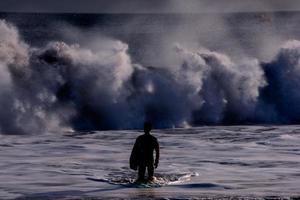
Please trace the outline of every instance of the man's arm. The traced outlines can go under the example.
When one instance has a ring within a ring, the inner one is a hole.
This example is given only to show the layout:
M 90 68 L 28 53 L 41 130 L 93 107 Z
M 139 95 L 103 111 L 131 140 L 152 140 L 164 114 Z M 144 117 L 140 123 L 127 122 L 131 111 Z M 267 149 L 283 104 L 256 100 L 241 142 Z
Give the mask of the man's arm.
M 154 141 L 156 141 L 155 144 L 155 150 L 156 154 L 155 161 L 154 165 L 156 169 L 158 167 L 159 159 L 160 155 L 159 144 L 157 140 Z

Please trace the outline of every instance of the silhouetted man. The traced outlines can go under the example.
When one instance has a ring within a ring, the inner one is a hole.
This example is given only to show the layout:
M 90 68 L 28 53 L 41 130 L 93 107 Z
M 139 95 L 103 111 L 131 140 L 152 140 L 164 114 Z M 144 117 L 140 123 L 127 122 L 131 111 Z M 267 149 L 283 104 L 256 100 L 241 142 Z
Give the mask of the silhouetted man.
M 137 138 L 133 148 L 132 151 L 130 158 L 130 168 L 136 170 L 138 169 L 138 180 L 136 181 L 144 181 L 145 172 L 147 167 L 148 175 L 148 180 L 151 181 L 153 180 L 154 168 L 154 167 L 157 168 L 159 161 L 159 144 L 156 138 L 150 134 L 152 127 L 151 123 L 145 121 L 144 126 L 144 131 L 145 133 Z M 155 149 L 155 158 L 155 162 L 153 156 L 153 155 Z

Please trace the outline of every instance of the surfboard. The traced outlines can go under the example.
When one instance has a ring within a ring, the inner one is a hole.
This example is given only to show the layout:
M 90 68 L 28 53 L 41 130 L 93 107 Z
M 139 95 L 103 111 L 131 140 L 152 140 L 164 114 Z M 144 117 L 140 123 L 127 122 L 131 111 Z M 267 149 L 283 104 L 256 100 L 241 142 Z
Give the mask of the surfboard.
M 131 153 L 129 162 L 130 166 L 131 169 L 136 170 L 137 170 L 138 166 L 139 157 L 139 153 L 138 149 L 136 145 L 134 145 L 134 146 Z

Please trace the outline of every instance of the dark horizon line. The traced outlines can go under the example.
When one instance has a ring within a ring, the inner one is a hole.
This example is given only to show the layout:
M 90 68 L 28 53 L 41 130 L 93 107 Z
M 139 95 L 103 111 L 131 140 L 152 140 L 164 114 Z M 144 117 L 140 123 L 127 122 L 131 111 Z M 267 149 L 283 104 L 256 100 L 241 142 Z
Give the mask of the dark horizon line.
M 100 14 L 107 15 L 180 15 L 202 15 L 219 14 L 223 15 L 232 14 L 252 14 L 256 13 L 259 14 L 286 13 L 300 13 L 300 10 L 293 10 L 263 11 L 243 11 L 223 12 L 160 12 L 162 13 L 156 12 L 119 12 L 121 13 L 113 12 L 73 12 L 69 11 L 65 12 L 57 12 L 43 11 L 39 12 L 27 11 L 1 11 L 0 9 L 0 14 L 47 14 L 51 14 L 56 15 L 54 14 L 71 15 L 102 15 Z

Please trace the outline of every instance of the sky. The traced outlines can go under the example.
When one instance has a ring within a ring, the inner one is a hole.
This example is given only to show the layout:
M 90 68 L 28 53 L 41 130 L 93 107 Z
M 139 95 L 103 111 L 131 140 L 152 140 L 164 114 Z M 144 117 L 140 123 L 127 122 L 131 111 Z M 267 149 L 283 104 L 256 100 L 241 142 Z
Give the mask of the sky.
M 194 13 L 227 12 L 246 12 L 269 11 L 296 11 L 300 10 L 300 4 L 299 0 L 0 0 L 0 12 L 41 12 L 70 13 Z

